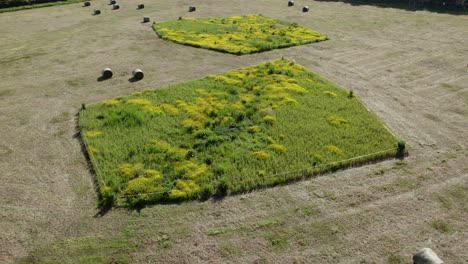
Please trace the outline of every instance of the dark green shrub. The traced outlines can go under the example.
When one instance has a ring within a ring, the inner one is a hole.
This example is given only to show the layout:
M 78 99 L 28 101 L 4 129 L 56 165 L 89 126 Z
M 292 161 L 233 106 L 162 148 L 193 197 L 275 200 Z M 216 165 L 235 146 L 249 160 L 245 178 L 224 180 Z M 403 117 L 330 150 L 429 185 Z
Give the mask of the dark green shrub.
M 214 189 L 212 185 L 208 184 L 201 187 L 199 194 L 199 199 L 202 200 L 206 200 L 210 198 L 213 194 L 214 193 Z
M 101 198 L 99 202 L 99 206 L 102 207 L 109 207 L 113 205 L 115 201 L 115 194 L 111 187 L 105 186 L 103 187 L 102 187 L 100 192 L 101 196 Z
M 194 157 L 195 156 L 195 152 L 193 150 L 189 150 L 186 155 L 185 158 L 188 160 Z
M 404 157 L 405 153 L 406 144 L 405 141 L 401 140 L 399 142 L 398 140 L 397 147 L 397 157 L 401 158 Z
M 206 163 L 204 164 L 210 165 L 212 164 L 214 159 L 213 156 L 210 155 L 206 157 L 204 161 Z
M 226 196 L 228 193 L 228 186 L 227 182 L 223 177 L 218 183 L 216 189 L 216 191 L 215 196 L 219 198 Z

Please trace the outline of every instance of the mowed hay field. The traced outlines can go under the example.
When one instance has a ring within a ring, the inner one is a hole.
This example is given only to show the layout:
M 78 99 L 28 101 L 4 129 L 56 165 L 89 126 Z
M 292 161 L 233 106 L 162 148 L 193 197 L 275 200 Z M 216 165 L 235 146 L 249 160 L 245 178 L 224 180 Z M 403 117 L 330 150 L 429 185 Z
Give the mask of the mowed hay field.
M 145 10 L 136 10 L 136 2 L 122 0 L 119 10 L 111 11 L 107 1 L 93 1 L 91 9 L 75 4 L 0 14 L 0 67 L 2 71 L 0 90 L 0 262 L 108 263 L 114 261 L 134 263 L 346 263 L 409 263 L 414 252 L 423 246 L 431 247 L 447 263 L 468 263 L 466 231 L 468 163 L 468 87 L 467 66 L 468 18 L 464 16 L 309 1 L 310 13 L 301 13 L 302 2 L 289 9 L 285 1 L 163 1 L 145 2 Z M 309 180 L 209 201 L 149 206 L 139 211 L 115 209 L 99 214 L 96 208 L 97 194 L 77 133 L 77 114 L 82 104 L 101 101 L 150 88 L 187 81 L 281 58 L 292 60 L 355 93 L 388 127 L 411 146 L 410 156 L 403 161 L 392 160 L 324 175 Z M 184 46 L 158 38 L 149 24 L 140 23 L 144 14 L 156 21 L 174 20 L 180 17 L 207 17 L 240 15 L 257 13 L 302 25 L 328 35 L 328 41 L 244 56 L 238 56 Z M 131 70 L 137 67 L 145 70 L 145 78 L 138 82 L 129 82 Z M 114 78 L 102 82 L 97 82 L 102 67 L 112 67 Z M 101 7 L 102 15 L 92 16 L 92 8 Z M 197 12 L 186 13 L 190 4 L 197 6 Z

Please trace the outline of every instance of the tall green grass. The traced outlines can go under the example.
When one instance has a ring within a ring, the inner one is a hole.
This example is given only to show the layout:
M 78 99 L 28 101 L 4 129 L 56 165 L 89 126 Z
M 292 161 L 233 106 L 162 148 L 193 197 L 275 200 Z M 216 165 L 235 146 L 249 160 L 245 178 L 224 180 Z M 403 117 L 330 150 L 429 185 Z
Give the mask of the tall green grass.
M 382 124 L 355 96 L 349 96 L 349 92 L 292 62 L 281 59 L 259 65 L 228 72 L 222 75 L 211 75 L 202 79 L 149 91 L 135 93 L 129 96 L 116 98 L 88 106 L 80 112 L 79 124 L 82 136 L 95 169 L 103 200 L 109 203 L 116 202 L 120 205 L 132 205 L 153 202 L 177 201 L 188 199 L 205 199 L 211 196 L 246 191 L 255 188 L 283 183 L 300 178 L 395 155 L 397 140 Z

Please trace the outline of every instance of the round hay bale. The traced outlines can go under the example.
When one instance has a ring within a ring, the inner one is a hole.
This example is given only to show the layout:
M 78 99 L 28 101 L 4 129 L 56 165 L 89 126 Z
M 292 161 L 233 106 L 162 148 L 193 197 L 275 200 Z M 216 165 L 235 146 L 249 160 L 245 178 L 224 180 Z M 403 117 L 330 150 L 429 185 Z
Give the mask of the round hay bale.
M 87 7 L 91 5 L 92 4 L 88 1 L 85 1 L 84 4 L 85 7 Z
M 294 6 L 294 1 L 288 1 L 288 5 L 289 7 Z
M 112 70 L 109 68 L 104 68 L 102 71 L 102 76 L 105 80 L 106 79 L 112 78 L 113 74 Z
M 308 12 L 309 11 L 309 7 L 308 6 L 304 6 L 302 10 L 304 12 Z
M 95 9 L 93 14 L 96 15 L 102 14 L 101 13 L 101 11 L 99 9 Z
M 150 22 L 150 17 L 146 16 L 144 17 L 143 18 L 143 22 L 145 23 Z
M 144 74 L 142 70 L 140 69 L 134 69 L 132 72 L 133 78 L 137 80 L 140 80 L 144 78 Z
M 138 9 L 144 9 L 145 5 L 144 7 L 144 4 L 139 4 L 138 7 Z
M 117 4 L 114 4 L 113 6 L 113 10 L 116 10 L 120 8 L 121 7 Z
M 413 256 L 413 263 L 416 264 L 442 264 L 444 263 L 435 253 L 432 249 L 428 248 L 423 248 Z
M 189 6 L 189 12 L 193 12 L 196 11 L 196 7 L 194 6 Z
M 109 5 L 115 5 L 116 4 L 116 0 L 110 0 L 109 3 Z

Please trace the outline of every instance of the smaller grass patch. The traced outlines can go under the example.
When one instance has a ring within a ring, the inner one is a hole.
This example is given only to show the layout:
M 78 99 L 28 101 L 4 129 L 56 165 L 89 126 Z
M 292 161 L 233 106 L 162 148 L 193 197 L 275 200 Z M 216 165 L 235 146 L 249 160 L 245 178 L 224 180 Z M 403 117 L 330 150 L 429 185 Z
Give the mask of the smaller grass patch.
M 321 212 L 314 206 L 305 206 L 307 207 L 297 208 L 294 211 L 294 212 L 300 215 L 305 216 L 310 216 L 317 215 Z
M 449 91 L 453 92 L 457 92 L 463 88 L 458 86 L 446 83 L 443 83 L 441 84 L 442 88 L 443 88 Z
M 69 120 L 70 118 L 70 113 L 68 112 L 62 112 L 61 114 L 55 117 L 50 120 L 50 123 L 54 124 L 57 123 L 61 123 Z
M 172 240 L 167 235 L 163 235 L 158 238 L 158 243 L 160 247 L 164 249 L 168 249 L 172 248 L 173 244 L 174 244 Z
M 0 98 L 9 96 L 13 94 L 14 94 L 14 90 L 12 89 L 7 89 L 3 90 L 0 90 Z
M 12 152 L 13 154 L 13 150 L 5 145 L 0 145 L 0 157 L 4 157 L 11 154 Z
M 273 219 L 261 219 L 256 222 L 257 226 L 262 227 L 267 227 L 276 225 L 281 224 L 281 222 Z
M 242 254 L 242 250 L 238 247 L 237 247 L 230 243 L 226 242 L 223 242 L 225 243 L 221 243 L 218 247 L 218 250 L 223 257 L 227 258 L 241 255 Z
M 405 190 L 410 190 L 416 188 L 417 184 L 417 182 L 415 180 L 411 179 L 401 179 L 397 181 L 397 186 L 402 189 Z
M 435 220 L 431 222 L 431 227 L 432 227 L 438 231 L 442 233 L 450 233 L 453 231 L 453 227 L 447 222 L 444 220 L 438 219 L 440 220 Z
M 396 253 L 392 253 L 388 255 L 386 263 L 391 264 L 409 264 L 412 262 L 407 261 L 404 257 Z
M 227 229 L 225 228 L 216 228 L 209 230 L 207 233 L 208 236 L 215 236 L 226 233 L 227 231 Z
M 208 18 L 179 18 L 179 20 L 156 23 L 153 24 L 153 28 L 160 37 L 178 43 L 203 48 L 241 55 L 246 54 L 299 45 L 326 40 L 328 38 L 323 34 L 301 26 L 296 23 L 291 23 L 259 15 L 247 15 L 245 16 L 222 17 Z M 329 95 L 333 95 L 332 91 Z
M 267 237 L 268 245 L 273 248 L 278 249 L 282 249 L 286 248 L 289 244 L 288 240 L 286 236 L 278 233 L 268 234 Z

